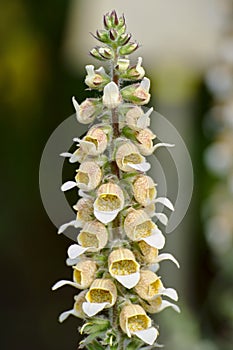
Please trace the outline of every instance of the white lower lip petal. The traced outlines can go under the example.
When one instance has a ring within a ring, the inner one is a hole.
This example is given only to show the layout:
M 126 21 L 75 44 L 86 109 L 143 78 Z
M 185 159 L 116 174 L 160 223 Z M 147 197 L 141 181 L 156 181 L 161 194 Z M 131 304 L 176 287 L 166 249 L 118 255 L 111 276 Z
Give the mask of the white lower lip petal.
M 158 249 L 162 249 L 164 247 L 165 243 L 165 238 L 162 233 L 158 230 L 159 232 L 154 233 L 150 236 L 142 238 L 141 240 L 145 241 L 147 244 L 153 247 Z
M 110 303 L 93 303 L 85 302 L 82 304 L 82 308 L 84 312 L 87 316 L 91 317 L 95 315 L 104 309 Z
M 156 339 L 157 339 L 158 333 L 157 329 L 153 327 L 152 327 L 145 330 L 138 331 L 133 333 L 134 334 L 139 338 L 146 343 L 150 345 L 153 345 Z
M 132 274 L 122 276 L 118 276 L 114 275 L 114 278 L 125 287 L 128 289 L 130 289 L 136 286 L 138 283 L 140 279 L 140 274 L 141 273 L 137 272 Z
M 68 255 L 70 259 L 74 259 L 81 255 L 82 254 L 90 248 L 91 247 L 85 248 L 84 247 L 77 245 L 79 244 L 75 244 L 71 245 L 68 249 Z

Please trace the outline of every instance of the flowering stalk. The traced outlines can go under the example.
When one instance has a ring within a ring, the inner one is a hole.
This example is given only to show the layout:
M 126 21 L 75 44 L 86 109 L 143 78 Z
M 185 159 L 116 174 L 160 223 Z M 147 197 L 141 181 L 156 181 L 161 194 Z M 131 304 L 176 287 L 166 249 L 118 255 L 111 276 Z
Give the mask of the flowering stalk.
M 152 154 L 158 146 L 173 146 L 161 143 L 153 144 L 155 136 L 149 128 L 152 109 L 145 113 L 140 106 L 148 103 L 150 99 L 150 80 L 144 77 L 145 72 L 142 66 L 142 60 L 139 56 L 137 65 L 131 65 L 128 56 L 138 48 L 137 44 L 131 41 L 131 35 L 127 34 L 124 16 L 118 18 L 116 11 L 104 15 L 104 30 L 97 31 L 95 36 L 103 45 L 97 46 L 90 52 L 92 56 L 101 61 L 109 61 L 111 71 L 107 73 L 103 67 L 96 69 L 91 65 L 86 66 L 87 74 L 85 81 L 89 88 L 99 91 L 100 97 L 86 100 L 80 104 L 73 97 L 73 102 L 78 122 L 86 124 L 92 123 L 85 137 L 81 139 L 77 138 L 78 148 L 73 154 L 65 153 L 71 163 L 80 162 L 74 181 L 69 181 L 61 186 L 63 191 L 78 187 L 80 198 L 74 208 L 77 212 L 76 218 L 60 227 L 58 232 L 62 233 L 70 225 L 78 229 L 77 244 L 69 246 L 67 264 L 73 268 L 73 281 L 62 280 L 53 285 L 53 290 L 67 284 L 83 291 L 75 297 L 73 309 L 63 312 L 58 319 L 62 322 L 70 315 L 78 317 L 85 321 L 79 332 L 88 336 L 79 345 L 88 349 L 106 349 L 110 350 L 135 349 L 152 349 L 157 343 L 158 327 L 149 315 L 162 311 L 165 307 L 171 307 L 179 313 L 179 307 L 163 297 L 177 301 L 178 297 L 174 288 L 165 288 L 160 277 L 156 273 L 162 260 L 169 259 L 179 267 L 177 260 L 169 253 L 158 254 L 165 244 L 165 238 L 158 226 L 151 220 L 154 216 L 165 226 L 168 220 L 165 214 L 156 212 L 156 203 L 160 203 L 174 211 L 173 205 L 167 198 L 157 197 L 156 185 L 151 177 L 145 174 L 151 168 L 145 157 Z

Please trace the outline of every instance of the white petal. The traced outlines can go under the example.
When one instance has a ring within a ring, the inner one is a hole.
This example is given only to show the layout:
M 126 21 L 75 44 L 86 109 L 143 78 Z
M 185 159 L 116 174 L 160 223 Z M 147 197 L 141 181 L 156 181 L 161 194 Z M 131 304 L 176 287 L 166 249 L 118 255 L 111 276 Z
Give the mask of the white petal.
M 72 155 L 73 154 L 68 152 L 64 152 L 60 154 L 60 156 L 70 158 Z
M 174 207 L 170 200 L 168 198 L 164 197 L 159 197 L 155 199 L 154 203 L 160 203 L 162 204 L 171 210 L 174 211 Z
M 175 145 L 174 144 L 164 143 L 158 143 L 154 145 L 153 149 L 155 150 L 160 147 L 164 146 L 165 147 L 174 147 Z
M 82 304 L 82 308 L 84 312 L 87 316 L 91 317 L 95 315 L 99 312 L 103 310 L 106 306 L 107 305 L 109 305 L 110 304 L 105 302 L 103 303 L 95 303 L 85 302 Z
M 59 322 L 61 323 L 65 320 L 71 315 L 74 315 L 75 314 L 73 308 L 72 310 L 64 311 L 64 312 L 60 314 L 59 318 Z
M 161 232 L 161 231 L 158 230 L 158 232 L 156 231 L 158 233 L 153 234 L 150 236 L 142 238 L 141 239 L 151 246 L 158 249 L 162 249 L 164 247 L 165 243 L 165 238 Z
M 77 264 L 80 260 L 79 256 L 78 258 L 73 259 L 69 258 L 66 259 L 66 262 L 67 266 L 72 266 Z
M 155 216 L 162 224 L 166 226 L 168 222 L 168 220 L 167 216 L 163 213 L 154 213 L 153 216 Z
M 67 228 L 68 227 L 72 226 L 76 228 L 80 227 L 80 222 L 76 220 L 72 220 L 74 221 L 71 221 L 60 226 L 58 232 L 58 234 L 60 234 L 64 232 Z
M 120 210 L 108 211 L 100 211 L 96 209 L 94 209 L 94 214 L 97 219 L 104 224 L 106 224 L 114 220 L 118 214 Z
M 163 310 L 168 307 L 172 307 L 175 311 L 179 313 L 181 312 L 179 307 L 176 305 L 166 300 L 163 300 L 161 305 L 158 311 L 159 312 Z
M 114 82 L 110 82 L 104 87 L 103 96 L 103 103 L 107 108 L 111 109 L 115 108 L 120 104 L 120 100 L 119 89 L 116 83 Z
M 134 287 L 138 284 L 140 277 L 140 273 L 138 272 L 132 274 L 119 276 L 113 275 L 114 278 L 125 287 L 128 289 L 130 289 Z
M 178 262 L 172 254 L 168 253 L 164 253 L 159 255 L 158 256 L 156 259 L 157 262 L 160 262 L 164 260 L 170 260 L 175 263 L 178 268 L 180 268 L 179 262 Z
M 173 300 L 177 301 L 178 299 L 178 295 L 175 289 L 171 288 L 167 288 L 163 290 L 161 294 L 167 296 Z
M 94 143 L 88 141 L 82 140 L 80 140 L 80 146 L 84 152 L 88 154 L 89 153 L 95 153 L 96 151 L 96 147 Z
M 143 115 L 139 117 L 137 121 L 137 127 L 142 129 L 147 128 L 150 124 L 150 118 L 147 117 L 149 116 Z
M 65 285 L 70 285 L 74 287 L 78 288 L 76 283 L 71 281 L 65 280 L 61 280 L 56 283 L 55 284 L 52 288 L 53 291 L 56 290 L 61 287 Z
M 140 87 L 146 91 L 147 92 L 149 92 L 150 86 L 150 80 L 148 78 L 144 77 L 140 84 Z
M 79 245 L 75 244 L 71 245 L 68 249 L 68 255 L 70 259 L 74 259 L 81 255 L 82 254 L 90 248 L 88 247 L 89 248 L 85 248 Z
M 154 263 L 156 264 L 151 264 L 149 267 L 149 269 L 155 273 L 159 270 L 159 266 L 160 267 L 158 263 Z
M 87 194 L 87 193 L 80 189 L 78 192 L 78 194 L 80 197 L 87 198 L 91 198 L 93 197 Z
M 127 165 L 134 169 L 139 170 L 139 171 L 144 172 L 148 171 L 151 167 L 150 163 L 146 162 L 138 164 L 128 163 L 127 164 Z
M 85 66 L 88 76 L 91 77 L 95 76 L 94 66 L 92 65 L 87 65 Z
M 138 331 L 133 333 L 134 334 L 139 338 L 146 343 L 152 346 L 157 338 L 158 334 L 158 330 L 156 328 L 152 327 L 145 330 Z
M 79 157 L 74 153 L 72 154 L 71 155 L 71 156 L 69 160 L 70 163 L 74 163 L 79 161 Z
M 76 182 L 72 181 L 68 181 L 61 186 L 61 190 L 64 192 L 73 188 L 77 186 Z
M 73 138 L 73 141 L 78 143 L 82 140 L 80 138 Z
M 77 114 L 79 113 L 80 107 L 74 96 L 72 98 L 72 102 L 74 107 Z

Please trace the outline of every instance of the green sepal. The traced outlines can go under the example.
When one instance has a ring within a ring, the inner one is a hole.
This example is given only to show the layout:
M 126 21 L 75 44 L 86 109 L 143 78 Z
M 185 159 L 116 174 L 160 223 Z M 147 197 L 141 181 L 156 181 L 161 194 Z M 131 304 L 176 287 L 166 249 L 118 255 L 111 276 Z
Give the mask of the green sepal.
M 104 336 L 104 332 L 95 332 L 97 333 L 93 333 L 89 335 L 84 339 L 81 341 L 79 347 L 82 348 L 86 347 L 92 343 L 93 345 L 93 341 L 97 338 L 100 338 Z M 95 343 L 99 344 L 98 342 Z M 103 347 L 99 348 L 102 349 L 102 348 Z M 97 348 L 92 348 L 95 349 Z M 101 346 L 100 344 L 99 346 Z
M 135 131 L 130 128 L 131 127 L 125 126 L 122 130 L 123 135 L 129 139 L 133 141 L 137 142 L 137 138 L 135 136 Z
M 85 345 L 87 346 L 85 347 L 89 350 L 103 350 L 106 348 L 102 346 L 101 346 L 98 341 L 93 341 L 92 344 Z

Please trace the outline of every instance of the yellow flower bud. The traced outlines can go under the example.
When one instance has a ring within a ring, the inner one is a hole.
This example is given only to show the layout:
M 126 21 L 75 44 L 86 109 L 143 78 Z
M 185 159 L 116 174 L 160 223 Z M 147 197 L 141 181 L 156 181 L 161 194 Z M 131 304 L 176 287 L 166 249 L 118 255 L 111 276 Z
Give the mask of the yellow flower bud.
M 137 202 L 145 207 L 149 205 L 155 199 L 157 192 L 155 186 L 156 186 L 152 178 L 148 176 L 144 175 L 139 175 L 136 179 L 133 184 L 133 193 L 135 198 Z
M 95 189 L 100 183 L 102 176 L 102 172 L 99 166 L 93 161 L 87 161 L 82 163 L 77 171 L 77 175 L 76 175 L 75 179 L 79 188 L 85 191 L 90 191 Z
M 140 153 L 136 146 L 131 142 L 127 142 L 119 146 L 116 153 L 116 159 L 117 165 L 122 171 L 126 172 L 130 172 L 134 171 L 134 169 L 142 171 L 148 171 L 150 167 L 149 163 L 146 163 L 145 159 Z
M 93 281 L 94 280 L 97 269 L 96 264 L 94 261 L 90 260 L 84 260 L 79 262 L 74 266 L 73 267 L 74 271 L 73 272 L 73 278 L 74 282 L 76 282 L 79 289 L 85 289 L 89 287 Z
M 78 202 L 73 207 L 76 211 L 77 209 L 77 215 L 76 220 L 81 222 L 81 224 L 85 224 L 85 223 L 93 220 L 94 218 L 94 213 L 93 206 L 94 200 L 90 198 L 82 198 L 78 200 Z
M 117 290 L 115 284 L 109 279 L 95 279 L 90 287 L 90 288 L 86 295 L 86 300 L 90 303 L 108 303 L 107 307 L 105 308 L 109 308 L 115 304 L 117 297 Z
M 90 247 L 89 251 L 93 252 L 98 251 L 105 247 L 108 241 L 108 232 L 105 226 L 100 222 L 96 220 L 90 222 L 88 222 L 84 225 L 83 229 L 80 232 L 78 236 L 78 243 L 83 247 Z
M 122 210 L 124 205 L 124 196 L 123 192 L 119 186 L 113 183 L 107 183 L 100 186 L 97 191 L 97 197 L 94 203 L 94 215 L 95 215 L 97 219 L 106 224 L 107 223 L 111 221 L 117 216 L 118 212 Z
M 136 305 L 130 304 L 132 305 L 127 305 L 123 307 L 120 313 L 120 326 L 123 332 L 127 334 L 129 338 L 135 332 L 147 329 L 152 326 L 151 325 L 151 320 L 147 315 L 145 311 L 141 306 L 136 304 Z

